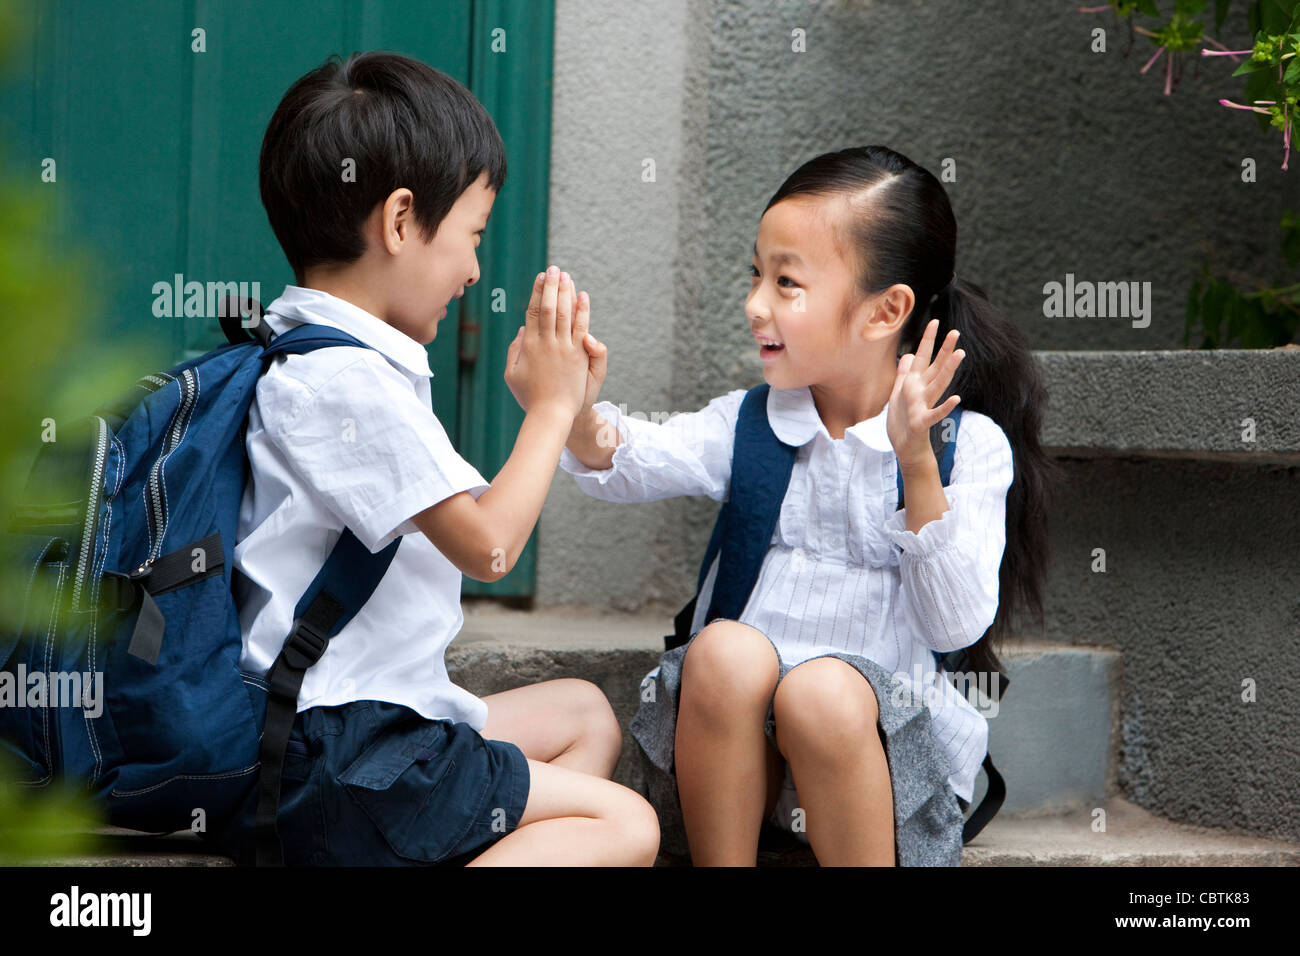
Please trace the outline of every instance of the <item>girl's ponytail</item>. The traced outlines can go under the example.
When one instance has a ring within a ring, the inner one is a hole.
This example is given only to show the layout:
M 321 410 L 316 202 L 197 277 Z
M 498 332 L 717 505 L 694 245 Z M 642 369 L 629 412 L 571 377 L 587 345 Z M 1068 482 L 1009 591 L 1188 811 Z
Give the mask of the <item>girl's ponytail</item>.
M 961 395 L 960 408 L 985 414 L 1004 430 L 1013 452 L 1014 479 L 1006 498 L 1006 544 L 999 572 L 999 603 L 993 626 L 968 650 L 972 670 L 983 673 L 1001 668 L 997 653 L 1015 625 L 1022 628 L 1027 617 L 1043 628 L 1046 569 L 1050 556 L 1048 517 L 1051 496 L 1064 474 L 1059 464 L 1041 448 L 1041 429 L 1048 396 L 1043 377 L 1021 330 L 990 302 L 982 287 L 959 278 L 952 289 L 939 293 L 929 311 L 916 309 L 904 327 L 905 351 L 915 351 L 928 320 L 940 320 L 935 341 L 941 343 L 949 331 L 956 328 L 965 357 L 937 406 L 951 394 Z
M 819 155 L 794 171 L 771 198 L 766 208 L 794 195 L 840 195 L 849 201 L 848 237 L 859 258 L 858 292 L 866 296 L 903 282 L 913 290 L 916 305 L 902 327 L 898 356 L 915 351 L 929 319 L 940 319 L 936 343 L 956 328 L 965 355 L 940 403 L 953 393 L 961 395 L 961 409 L 985 414 L 1002 428 L 1012 447 L 1015 475 L 1006 499 L 1006 544 L 999 572 L 999 606 L 992 626 L 968 651 L 972 671 L 1000 670 L 997 652 L 1006 637 L 1028 617 L 1043 626 L 1043 596 L 1050 551 L 1047 520 L 1051 496 L 1064 474 L 1058 463 L 1042 450 L 1041 432 L 1047 394 L 1042 375 L 1020 330 L 990 302 L 983 288 L 955 274 L 957 226 L 945 189 L 933 175 L 897 152 L 881 146 L 866 146 Z M 931 440 L 938 442 L 938 427 Z

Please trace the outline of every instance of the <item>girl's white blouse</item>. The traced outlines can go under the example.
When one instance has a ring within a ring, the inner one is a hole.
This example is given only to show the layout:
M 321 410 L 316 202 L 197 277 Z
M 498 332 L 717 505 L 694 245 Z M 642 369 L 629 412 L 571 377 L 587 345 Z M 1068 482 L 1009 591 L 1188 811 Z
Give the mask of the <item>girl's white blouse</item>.
M 913 696 L 906 700 L 930 708 L 934 735 L 951 760 L 950 784 L 957 795 L 970 802 L 988 739 L 988 721 L 950 680 L 936 673 L 932 651 L 946 652 L 974 644 L 993 622 L 998 607 L 999 569 L 1005 542 L 1005 501 L 1013 476 L 1012 449 L 1003 431 L 992 419 L 978 412 L 963 411 L 949 486 L 943 488 L 950 508 L 915 533 L 906 530 L 906 512 L 897 509 L 896 458 L 886 432 L 887 410 L 846 430 L 844 439 L 832 439 L 817 412 L 809 387 L 768 391 L 767 413 L 775 435 L 798 450 L 777 526 L 756 585 L 739 620 L 767 634 L 790 665 L 833 651 L 862 655 L 890 671 Z M 560 464 L 589 496 L 613 502 L 646 502 L 689 494 L 724 501 L 728 493 L 735 428 L 744 388 L 711 400 L 705 408 L 655 422 L 600 401 L 594 409 L 621 436 L 609 469 L 589 470 L 565 448 Z M 716 560 L 704 584 L 692 632 L 702 625 L 717 568 Z

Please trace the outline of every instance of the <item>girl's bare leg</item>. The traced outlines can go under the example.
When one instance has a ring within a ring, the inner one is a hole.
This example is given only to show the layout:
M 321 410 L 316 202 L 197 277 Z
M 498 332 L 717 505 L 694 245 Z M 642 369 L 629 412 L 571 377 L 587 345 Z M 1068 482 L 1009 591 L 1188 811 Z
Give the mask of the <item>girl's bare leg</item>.
M 692 862 L 698 866 L 724 865 L 753 866 L 756 862 L 760 827 L 772 785 L 771 754 L 763 727 L 779 672 L 779 660 L 769 640 L 754 628 L 732 621 L 716 621 L 696 635 L 684 659 L 675 740 L 676 779 Z
M 487 739 L 503 740 L 516 744 L 527 758 L 610 779 L 616 769 L 623 745 L 623 732 L 605 695 L 594 683 L 578 679 L 555 679 L 483 697 L 488 706 L 488 718 L 481 735 Z
M 659 826 L 655 810 L 636 792 L 598 776 L 536 760 L 529 760 L 530 782 L 528 798 L 519 826 L 470 862 L 467 866 L 653 866 L 659 845 Z
M 854 668 L 838 658 L 822 657 L 799 664 L 788 673 L 775 692 L 774 711 L 779 748 L 789 762 L 805 815 L 809 841 L 820 865 L 895 866 L 892 787 L 883 742 L 880 735 L 878 702 L 871 684 Z

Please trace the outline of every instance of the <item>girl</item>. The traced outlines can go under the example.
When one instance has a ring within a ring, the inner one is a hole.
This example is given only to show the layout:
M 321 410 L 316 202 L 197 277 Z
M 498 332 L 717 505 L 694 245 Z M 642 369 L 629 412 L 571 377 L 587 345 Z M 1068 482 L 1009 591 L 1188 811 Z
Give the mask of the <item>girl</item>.
M 778 440 L 798 449 L 776 530 L 740 620 L 705 620 L 716 562 L 701 590 L 689 642 L 662 655 L 655 692 L 646 694 L 631 729 L 651 764 L 650 797 L 660 814 L 664 850 L 689 853 L 696 865 L 753 865 L 764 819 L 806 836 L 820 864 L 960 865 L 963 813 L 987 747 L 987 721 L 935 667 L 933 654 L 970 646 L 974 671 L 997 667 L 993 644 L 1007 634 L 1009 615 L 1026 606 L 1042 621 L 1041 591 L 1047 552 L 1045 493 L 1058 471 L 1038 444 L 1045 390 L 1023 337 L 974 284 L 955 278 L 956 225 L 947 195 L 936 177 L 894 151 L 874 145 L 817 156 L 794 172 L 770 200 L 760 220 L 745 313 L 762 361 L 767 419 Z M 690 494 L 727 499 L 738 410 L 747 390 L 735 389 L 699 411 L 656 423 L 625 417 L 608 401 L 593 406 L 605 373 L 605 347 L 589 337 L 591 363 L 586 408 L 576 421 L 560 463 L 592 497 L 628 503 Z M 950 484 L 942 487 L 930 433 L 961 401 L 963 408 Z M 897 511 L 896 465 L 903 474 L 905 508 Z

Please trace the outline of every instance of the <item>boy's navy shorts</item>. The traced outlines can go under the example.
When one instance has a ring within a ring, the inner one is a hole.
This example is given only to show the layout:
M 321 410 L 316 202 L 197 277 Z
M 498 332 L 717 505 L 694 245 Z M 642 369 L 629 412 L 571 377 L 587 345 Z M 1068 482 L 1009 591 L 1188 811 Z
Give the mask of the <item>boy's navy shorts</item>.
M 297 714 L 286 753 L 277 823 L 286 865 L 463 865 L 518 826 L 528 797 L 530 777 L 526 757 L 514 743 L 485 739 L 467 723 L 426 719 L 407 706 L 369 700 L 312 708 Z

